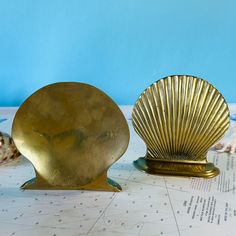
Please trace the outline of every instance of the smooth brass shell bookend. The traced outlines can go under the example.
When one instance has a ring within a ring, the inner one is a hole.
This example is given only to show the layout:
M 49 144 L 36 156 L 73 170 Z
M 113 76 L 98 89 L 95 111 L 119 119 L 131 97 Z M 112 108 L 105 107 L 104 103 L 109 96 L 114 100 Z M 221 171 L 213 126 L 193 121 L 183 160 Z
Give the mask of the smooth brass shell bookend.
M 213 163 L 208 163 L 206 158 L 208 150 L 214 143 L 222 137 L 229 127 L 229 109 L 222 95 L 211 84 L 204 80 L 196 77 L 184 75 L 177 75 L 164 78 L 154 83 L 143 92 L 135 104 L 132 115 L 132 121 L 134 129 L 147 145 L 147 153 L 145 157 L 140 158 L 134 162 L 135 167 L 145 172 L 152 174 L 159 174 L 189 176 L 204 177 L 208 178 L 213 177 L 219 174 L 219 169 L 215 167 Z
M 124 116 L 117 105 L 105 93 L 94 87 L 86 84 L 73 82 L 63 82 L 49 85 L 39 90 L 29 97 L 22 105 L 17 112 L 13 122 L 12 135 L 17 147 L 22 154 L 31 161 L 35 169 L 36 177 L 22 185 L 22 189 L 69 189 L 67 190 L 81 189 L 114 191 L 120 191 L 121 187 L 113 181 L 107 178 L 107 171 L 110 166 L 121 157 L 127 148 L 129 140 L 129 131 L 127 123 Z

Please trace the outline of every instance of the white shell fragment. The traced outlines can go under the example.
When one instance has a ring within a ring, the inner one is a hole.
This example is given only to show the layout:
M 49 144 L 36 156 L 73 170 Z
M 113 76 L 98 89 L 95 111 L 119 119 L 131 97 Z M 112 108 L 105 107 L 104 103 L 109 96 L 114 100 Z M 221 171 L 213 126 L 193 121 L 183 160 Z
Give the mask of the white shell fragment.
M 2 132 L 0 132 L 0 165 L 3 164 L 7 163 L 13 160 L 14 160 L 21 155 L 18 150 L 17 150 L 12 138 L 7 134 Z

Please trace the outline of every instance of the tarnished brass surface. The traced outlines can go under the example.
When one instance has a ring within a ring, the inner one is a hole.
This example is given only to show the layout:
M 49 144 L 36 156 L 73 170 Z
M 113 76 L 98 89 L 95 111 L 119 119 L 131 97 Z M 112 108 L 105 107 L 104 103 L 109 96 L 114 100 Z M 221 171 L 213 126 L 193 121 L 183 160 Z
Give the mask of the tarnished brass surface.
M 137 159 L 139 160 L 134 161 L 134 166 L 138 169 L 144 172 L 151 174 L 172 175 L 189 176 L 210 178 L 215 176 L 219 174 L 219 168 L 215 167 L 213 163 L 201 163 L 184 161 L 180 162 L 160 160 L 158 158 L 157 160 L 142 158 Z
M 229 127 L 229 109 L 222 95 L 211 84 L 204 80 L 196 77 L 184 75 L 180 76 L 177 75 L 164 78 L 156 82 L 149 87 L 141 94 L 134 107 L 132 115 L 132 122 L 135 130 L 147 145 L 147 153 L 145 157 L 141 158 L 134 162 L 135 167 L 147 173 L 204 177 L 208 178 L 213 177 L 219 174 L 219 169 L 215 167 L 213 163 L 208 163 L 206 158 L 208 149 L 222 137 Z
M 36 177 L 22 185 L 22 189 L 85 189 L 115 191 L 120 191 L 121 187 L 113 181 L 107 178 L 107 171 L 110 166 L 121 157 L 127 148 L 129 140 L 129 131 L 127 123 L 122 113 L 119 108 L 106 94 L 94 87 L 86 84 L 73 82 L 64 82 L 49 85 L 37 91 L 24 102 L 17 112 L 13 122 L 12 136 L 17 147 L 21 153 L 31 161 L 35 169 Z

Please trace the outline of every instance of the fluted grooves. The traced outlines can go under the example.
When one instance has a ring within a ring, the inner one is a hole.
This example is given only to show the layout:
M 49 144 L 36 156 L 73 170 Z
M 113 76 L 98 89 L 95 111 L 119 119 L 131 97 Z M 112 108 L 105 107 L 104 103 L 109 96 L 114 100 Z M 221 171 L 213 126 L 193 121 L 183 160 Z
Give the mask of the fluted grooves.
M 223 97 L 211 84 L 206 81 L 196 77 L 195 76 L 169 76 L 154 83 L 144 91 L 136 102 L 132 115 L 133 126 L 136 131 L 147 144 L 148 150 L 149 158 L 154 158 L 172 160 L 193 160 L 200 161 L 204 159 L 207 151 L 215 142 L 221 138 L 228 128 L 229 124 L 229 112 L 228 107 Z

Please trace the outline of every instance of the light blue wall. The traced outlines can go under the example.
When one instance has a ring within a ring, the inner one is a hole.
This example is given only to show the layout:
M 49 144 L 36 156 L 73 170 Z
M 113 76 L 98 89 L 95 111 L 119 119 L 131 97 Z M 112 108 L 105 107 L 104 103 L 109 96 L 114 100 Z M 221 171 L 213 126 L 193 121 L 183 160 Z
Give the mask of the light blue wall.
M 0 83 L 1 89 L 0 106 L 11 106 L 20 105 L 23 100 L 36 90 L 47 84 L 59 81 L 80 81 L 92 84 L 103 90 L 113 98 L 118 104 L 132 104 L 146 87 L 159 78 L 173 74 L 190 74 L 205 78 L 215 85 L 223 94 L 229 102 L 236 102 L 236 73 L 236 1 L 220 0 L 92 0 L 86 0 L 82 1 L 76 0 L 0 0 Z

